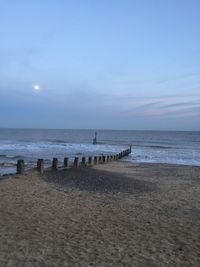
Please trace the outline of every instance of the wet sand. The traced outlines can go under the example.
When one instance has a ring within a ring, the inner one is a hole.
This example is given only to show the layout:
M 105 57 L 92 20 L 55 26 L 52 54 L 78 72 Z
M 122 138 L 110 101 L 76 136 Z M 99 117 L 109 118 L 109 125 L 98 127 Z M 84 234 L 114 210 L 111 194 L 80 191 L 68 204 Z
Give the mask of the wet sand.
M 123 162 L 114 162 L 104 165 L 99 165 L 92 168 L 54 172 L 46 172 L 42 177 L 34 171 L 28 175 L 10 177 L 0 181 L 0 266 L 94 266 L 200 266 L 200 167 L 159 164 L 135 164 Z

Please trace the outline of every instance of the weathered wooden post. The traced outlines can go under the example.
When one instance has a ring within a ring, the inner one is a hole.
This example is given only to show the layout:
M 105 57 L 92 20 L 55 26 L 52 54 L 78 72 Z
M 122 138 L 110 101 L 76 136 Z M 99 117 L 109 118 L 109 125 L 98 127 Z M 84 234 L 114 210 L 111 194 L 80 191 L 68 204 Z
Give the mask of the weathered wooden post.
M 110 156 L 111 161 L 113 161 L 113 155 Z
M 130 145 L 129 151 L 129 155 L 132 151 L 132 145 Z
M 99 163 L 102 163 L 102 158 L 103 157 L 99 156 Z
M 98 162 L 98 157 L 96 155 L 94 158 L 94 164 L 96 165 Z
M 70 158 L 66 157 L 64 159 L 64 167 L 68 167 L 69 163 L 69 159 Z
M 24 160 L 18 160 L 17 163 L 17 174 L 23 174 L 25 169 L 24 166 Z
M 107 162 L 109 162 L 110 158 L 108 154 L 107 158 Z
M 86 166 L 86 158 L 84 157 L 82 157 L 81 165 L 84 167 Z
M 106 156 L 103 155 L 102 158 L 103 163 L 105 163 L 106 159 Z
M 42 159 L 38 159 L 37 162 L 37 169 L 40 174 L 43 174 L 44 172 L 44 160 Z
M 95 137 L 93 139 L 93 144 L 97 144 L 97 132 L 95 132 Z
M 54 170 L 54 171 L 58 170 L 58 159 L 57 158 L 53 158 L 52 165 L 52 170 Z
M 92 165 L 92 157 L 90 155 L 88 158 L 88 164 L 91 165 Z
M 78 168 L 79 164 L 79 159 L 80 158 L 76 157 L 74 159 L 74 167 L 77 168 Z

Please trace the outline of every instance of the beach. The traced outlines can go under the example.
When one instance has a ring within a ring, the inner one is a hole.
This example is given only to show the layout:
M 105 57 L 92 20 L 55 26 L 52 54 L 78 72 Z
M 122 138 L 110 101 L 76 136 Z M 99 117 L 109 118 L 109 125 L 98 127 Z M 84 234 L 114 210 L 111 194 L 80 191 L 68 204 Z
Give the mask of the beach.
M 48 171 L 41 176 L 35 170 L 25 175 L 8 176 L 0 181 L 0 266 L 25 266 L 29 267 L 38 266 L 196 266 L 200 266 L 200 167 L 179 165 L 140 163 L 132 163 L 119 161 L 93 167 L 66 170 L 54 172 Z

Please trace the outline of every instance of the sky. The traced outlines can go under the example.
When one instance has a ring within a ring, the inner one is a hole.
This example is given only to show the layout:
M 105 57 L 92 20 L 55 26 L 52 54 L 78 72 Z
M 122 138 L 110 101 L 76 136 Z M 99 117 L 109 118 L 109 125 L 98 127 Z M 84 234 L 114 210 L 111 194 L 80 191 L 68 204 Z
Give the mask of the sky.
M 190 130 L 200 131 L 200 0 L 194 0 L 70 0 L 0 0 L 0 128 L 55 128 L 78 129 L 119 129 L 142 130 Z

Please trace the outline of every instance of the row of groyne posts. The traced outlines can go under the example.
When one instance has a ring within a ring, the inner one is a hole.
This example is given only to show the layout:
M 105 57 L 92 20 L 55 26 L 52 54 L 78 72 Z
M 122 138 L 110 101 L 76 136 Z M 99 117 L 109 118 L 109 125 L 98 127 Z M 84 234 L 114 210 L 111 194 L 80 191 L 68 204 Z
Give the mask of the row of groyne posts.
M 69 165 L 69 158 L 67 157 L 64 158 L 64 165 L 60 167 L 58 165 L 58 160 L 57 158 L 53 158 L 51 168 L 51 170 L 56 171 L 60 169 L 71 168 L 85 167 L 100 164 L 104 164 L 109 162 L 116 161 L 123 158 L 123 157 L 128 156 L 131 152 L 131 145 L 129 148 L 117 154 L 113 155 L 109 155 L 93 156 L 95 157 L 89 156 L 87 161 L 86 158 L 87 157 L 82 157 L 80 162 L 80 160 L 79 157 L 75 157 L 72 166 Z M 23 174 L 25 171 L 25 165 L 24 160 L 18 160 L 17 163 L 17 174 Z M 38 159 L 37 162 L 37 171 L 42 174 L 43 174 L 44 170 L 44 159 Z

